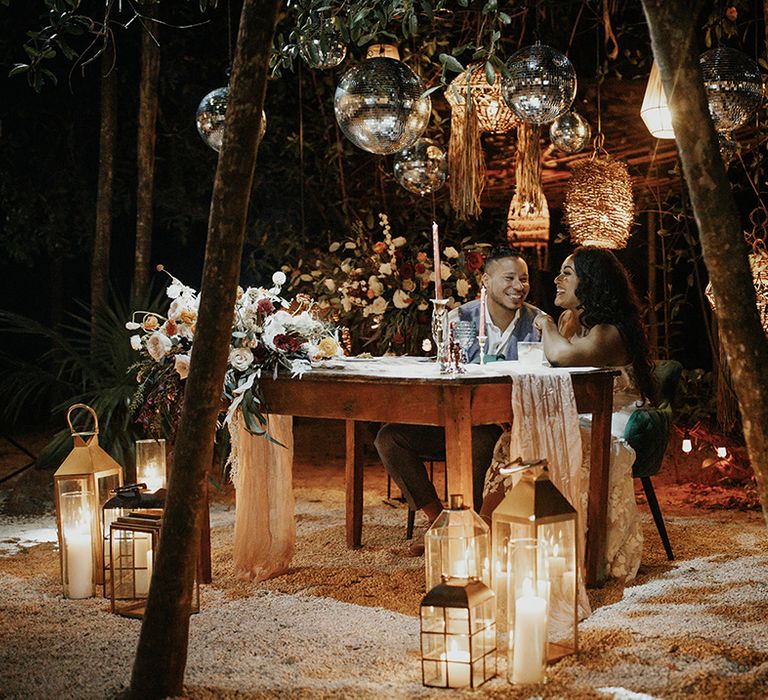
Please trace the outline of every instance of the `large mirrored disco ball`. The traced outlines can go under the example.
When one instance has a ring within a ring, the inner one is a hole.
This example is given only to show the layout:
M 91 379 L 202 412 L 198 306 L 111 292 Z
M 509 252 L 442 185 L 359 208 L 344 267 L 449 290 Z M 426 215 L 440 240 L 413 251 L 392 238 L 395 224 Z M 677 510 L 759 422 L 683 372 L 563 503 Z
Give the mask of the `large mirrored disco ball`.
M 333 18 L 328 17 L 321 20 L 317 26 L 308 29 L 299 36 L 299 43 L 300 53 L 305 62 L 312 68 L 319 69 L 329 69 L 337 66 L 345 59 L 347 48 L 336 26 Z
M 422 134 L 428 123 L 431 111 L 431 101 L 429 96 L 423 96 L 424 88 L 421 79 L 402 62 L 388 57 L 368 58 L 360 65 L 348 70 L 342 78 L 335 92 L 334 106 L 336 118 L 344 135 L 361 149 L 378 154 L 392 154 L 409 146 Z
M 574 154 L 584 149 L 590 143 L 591 131 L 589 123 L 583 116 L 576 112 L 571 110 L 559 116 L 550 126 L 549 134 L 552 145 L 565 153 Z
M 507 64 L 509 75 L 502 80 L 502 93 L 505 101 L 518 118 L 526 122 L 539 125 L 551 122 L 570 108 L 575 96 L 577 84 L 575 70 L 566 56 L 546 45 L 536 44 L 524 48 L 512 55 Z
M 422 195 L 437 191 L 445 183 L 447 175 L 447 154 L 434 140 L 426 138 L 419 138 L 410 146 L 394 155 L 393 164 L 394 175 L 400 185 L 411 192 Z
M 761 77 L 757 64 L 740 51 L 729 48 L 716 48 L 705 52 L 699 57 L 711 116 L 717 131 L 730 131 L 744 125 L 757 109 L 760 103 L 762 88 Z
M 222 145 L 226 111 L 228 102 L 229 90 L 228 86 L 214 90 L 207 94 L 199 104 L 196 114 L 196 120 L 198 132 L 205 143 L 216 151 L 220 151 Z M 262 118 L 258 138 L 260 142 L 266 132 L 266 115 L 262 111 Z

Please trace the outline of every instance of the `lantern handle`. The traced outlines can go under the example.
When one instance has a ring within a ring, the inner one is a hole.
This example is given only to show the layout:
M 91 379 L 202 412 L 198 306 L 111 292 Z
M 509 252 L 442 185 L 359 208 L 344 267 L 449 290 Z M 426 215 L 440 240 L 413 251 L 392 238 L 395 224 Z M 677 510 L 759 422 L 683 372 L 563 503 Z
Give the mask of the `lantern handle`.
M 69 407 L 66 415 L 66 419 L 72 436 L 81 436 L 98 435 L 99 431 L 97 414 L 92 407 L 82 403 L 76 403 Z M 76 409 L 84 409 L 91 413 L 94 424 L 94 431 L 85 431 L 81 432 L 75 430 L 70 417 L 71 413 Z

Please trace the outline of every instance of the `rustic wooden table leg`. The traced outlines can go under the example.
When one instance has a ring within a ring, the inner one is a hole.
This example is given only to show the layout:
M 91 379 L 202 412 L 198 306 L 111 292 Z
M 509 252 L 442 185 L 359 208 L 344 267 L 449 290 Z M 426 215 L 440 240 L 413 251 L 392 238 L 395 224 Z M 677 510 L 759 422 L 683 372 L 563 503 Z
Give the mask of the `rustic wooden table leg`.
M 609 376 L 600 381 L 598 408 L 592 412 L 590 475 L 587 524 L 588 530 L 586 553 L 586 586 L 599 586 L 603 581 L 603 571 L 605 555 L 607 524 L 608 487 L 609 483 L 613 377 Z
M 346 543 L 348 548 L 358 548 L 362 546 L 363 477 L 364 453 L 363 431 L 364 425 L 361 421 L 346 420 L 346 452 L 345 475 L 346 507 Z
M 446 464 L 449 494 L 462 494 L 466 505 L 473 506 L 472 451 L 471 386 L 455 386 L 445 386 L 443 390 L 443 403 L 446 450 Z

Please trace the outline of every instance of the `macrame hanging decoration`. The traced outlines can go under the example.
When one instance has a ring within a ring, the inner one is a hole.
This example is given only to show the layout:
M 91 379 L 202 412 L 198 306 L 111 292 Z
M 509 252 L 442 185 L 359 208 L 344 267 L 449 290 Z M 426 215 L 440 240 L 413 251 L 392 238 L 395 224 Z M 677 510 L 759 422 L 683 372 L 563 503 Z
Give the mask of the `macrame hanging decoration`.
M 612 249 L 625 248 L 633 225 L 634 211 L 632 184 L 626 163 L 612 159 L 602 147 L 604 136 L 599 131 L 595 141 L 595 149 L 591 158 L 575 164 L 567 187 L 565 199 L 565 214 L 572 242 L 577 245 L 587 245 Z
M 448 154 L 449 183 L 451 204 L 459 220 L 465 220 L 471 217 L 477 217 L 481 214 L 480 198 L 485 182 L 485 161 L 480 136 L 483 132 L 501 133 L 511 130 L 518 121 L 504 101 L 501 92 L 501 77 L 497 75 L 493 85 L 488 82 L 483 64 L 472 64 L 451 82 L 445 92 L 446 99 L 451 107 L 451 130 Z
M 547 266 L 550 218 L 548 204 L 542 188 L 539 127 L 526 123 L 520 123 L 517 127 L 517 150 L 515 166 L 515 190 L 509 207 L 507 219 L 507 240 L 513 247 L 534 249 L 537 257 L 539 268 L 545 270 Z

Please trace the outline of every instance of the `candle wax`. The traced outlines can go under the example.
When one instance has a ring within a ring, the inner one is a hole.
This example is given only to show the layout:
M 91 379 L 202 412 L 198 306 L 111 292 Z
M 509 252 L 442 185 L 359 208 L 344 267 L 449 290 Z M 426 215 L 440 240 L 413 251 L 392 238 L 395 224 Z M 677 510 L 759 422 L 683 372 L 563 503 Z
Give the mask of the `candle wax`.
M 515 601 L 515 617 L 513 637 L 510 645 L 513 654 L 511 682 L 517 684 L 538 683 L 543 681 L 546 661 L 547 635 L 547 610 L 546 601 L 541 597 L 530 595 L 524 595 Z
M 66 550 L 67 576 L 67 584 L 66 597 L 72 599 L 80 599 L 93 597 L 93 556 L 90 533 L 86 531 L 75 530 L 66 532 L 64 537 Z

